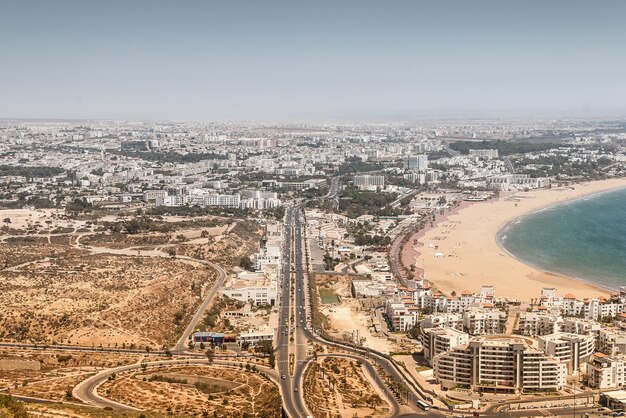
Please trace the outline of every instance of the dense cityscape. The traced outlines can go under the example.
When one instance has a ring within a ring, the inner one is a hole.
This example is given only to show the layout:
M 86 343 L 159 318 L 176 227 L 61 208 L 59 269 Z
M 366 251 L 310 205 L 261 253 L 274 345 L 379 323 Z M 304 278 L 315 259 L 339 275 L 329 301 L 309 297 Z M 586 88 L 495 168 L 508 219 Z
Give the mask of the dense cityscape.
M 474 208 L 506 204 L 505 216 L 516 218 L 515 208 L 546 204 L 624 185 L 626 121 L 601 120 L 487 121 L 334 125 L 92 121 L 4 121 L 0 124 L 2 188 L 1 385 L 12 398 L 26 402 L 28 412 L 89 415 L 89 406 L 135 417 L 142 411 L 180 416 L 376 416 L 466 414 L 530 416 L 572 408 L 588 413 L 620 408 L 626 372 L 626 286 L 612 292 L 570 279 L 558 283 L 522 277 L 517 285 L 487 276 L 453 278 L 474 273 L 460 242 L 448 247 L 456 228 L 463 229 L 462 214 Z M 483 249 L 479 269 L 489 262 L 488 249 Z M 498 254 L 510 263 L 521 263 L 508 254 Z M 447 271 L 454 262 L 461 263 L 456 271 Z M 486 237 L 499 252 L 494 237 Z
M 626 417 L 626 33 L 624 1 L 364 0 L 327 1 L 169 0 L 0 0 L 0 418 L 405 418 Z

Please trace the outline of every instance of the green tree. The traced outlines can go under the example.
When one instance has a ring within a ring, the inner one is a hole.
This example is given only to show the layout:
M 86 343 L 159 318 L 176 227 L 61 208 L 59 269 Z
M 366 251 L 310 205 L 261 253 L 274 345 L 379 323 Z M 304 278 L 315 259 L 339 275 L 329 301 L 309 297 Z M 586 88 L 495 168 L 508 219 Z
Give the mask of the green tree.
M 252 271 L 253 269 L 253 265 L 252 261 L 248 255 L 241 257 L 239 264 L 239 266 L 245 270 Z
M 215 357 L 215 350 L 210 348 L 208 349 L 207 349 L 205 354 L 207 358 L 209 364 L 213 364 Z

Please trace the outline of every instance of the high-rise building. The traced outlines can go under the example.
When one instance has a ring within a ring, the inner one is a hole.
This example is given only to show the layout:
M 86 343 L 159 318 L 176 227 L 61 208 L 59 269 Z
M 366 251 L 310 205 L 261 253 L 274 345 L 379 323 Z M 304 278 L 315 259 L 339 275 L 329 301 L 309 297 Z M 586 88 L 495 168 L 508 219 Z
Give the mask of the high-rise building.
M 428 157 L 424 153 L 419 155 L 411 155 L 404 158 L 403 162 L 403 166 L 405 170 L 426 170 L 428 167 Z
M 478 337 L 473 339 L 467 344 L 458 347 L 434 357 L 434 376 L 441 383 L 442 387 L 447 389 L 459 386 L 467 386 L 474 390 L 487 390 L 508 391 L 516 394 L 524 390 L 559 390 L 565 385 L 567 370 L 566 365 L 557 359 L 548 356 L 541 351 L 532 347 L 529 340 L 521 337 Z
M 353 181 L 354 185 L 361 190 L 365 190 L 379 188 L 377 187 L 384 188 L 384 176 L 368 175 L 358 175 L 353 177 Z

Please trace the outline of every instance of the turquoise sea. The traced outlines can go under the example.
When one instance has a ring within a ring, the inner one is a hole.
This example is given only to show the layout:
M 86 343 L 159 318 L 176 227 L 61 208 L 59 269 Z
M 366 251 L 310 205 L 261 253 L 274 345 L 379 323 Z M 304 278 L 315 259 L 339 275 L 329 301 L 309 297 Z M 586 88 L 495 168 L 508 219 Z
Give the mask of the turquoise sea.
M 595 283 L 605 288 L 616 289 L 621 285 L 626 285 L 626 188 L 595 194 L 546 208 L 526 215 L 508 224 L 498 235 L 499 242 L 513 256 L 526 263 L 543 270 L 561 274 Z

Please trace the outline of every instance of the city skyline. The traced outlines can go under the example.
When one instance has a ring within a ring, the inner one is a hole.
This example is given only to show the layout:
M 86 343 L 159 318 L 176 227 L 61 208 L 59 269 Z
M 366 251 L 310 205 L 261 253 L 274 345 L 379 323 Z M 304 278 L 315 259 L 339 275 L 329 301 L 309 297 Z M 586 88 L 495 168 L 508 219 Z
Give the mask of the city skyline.
M 623 116 L 626 106 L 626 78 L 622 73 L 626 60 L 621 48 L 626 32 L 620 21 L 626 9 L 622 2 L 526 2 L 517 4 L 496 2 L 394 2 L 392 6 L 376 2 L 317 2 L 310 4 L 235 2 L 187 2 L 183 8 L 166 2 L 55 2 L 28 1 L 19 3 L 5 2 L 0 20 L 0 51 L 4 76 L 0 80 L 0 114 L 1 118 L 85 119 L 159 119 L 307 121 L 332 120 L 410 120 L 426 118 L 579 115 Z

